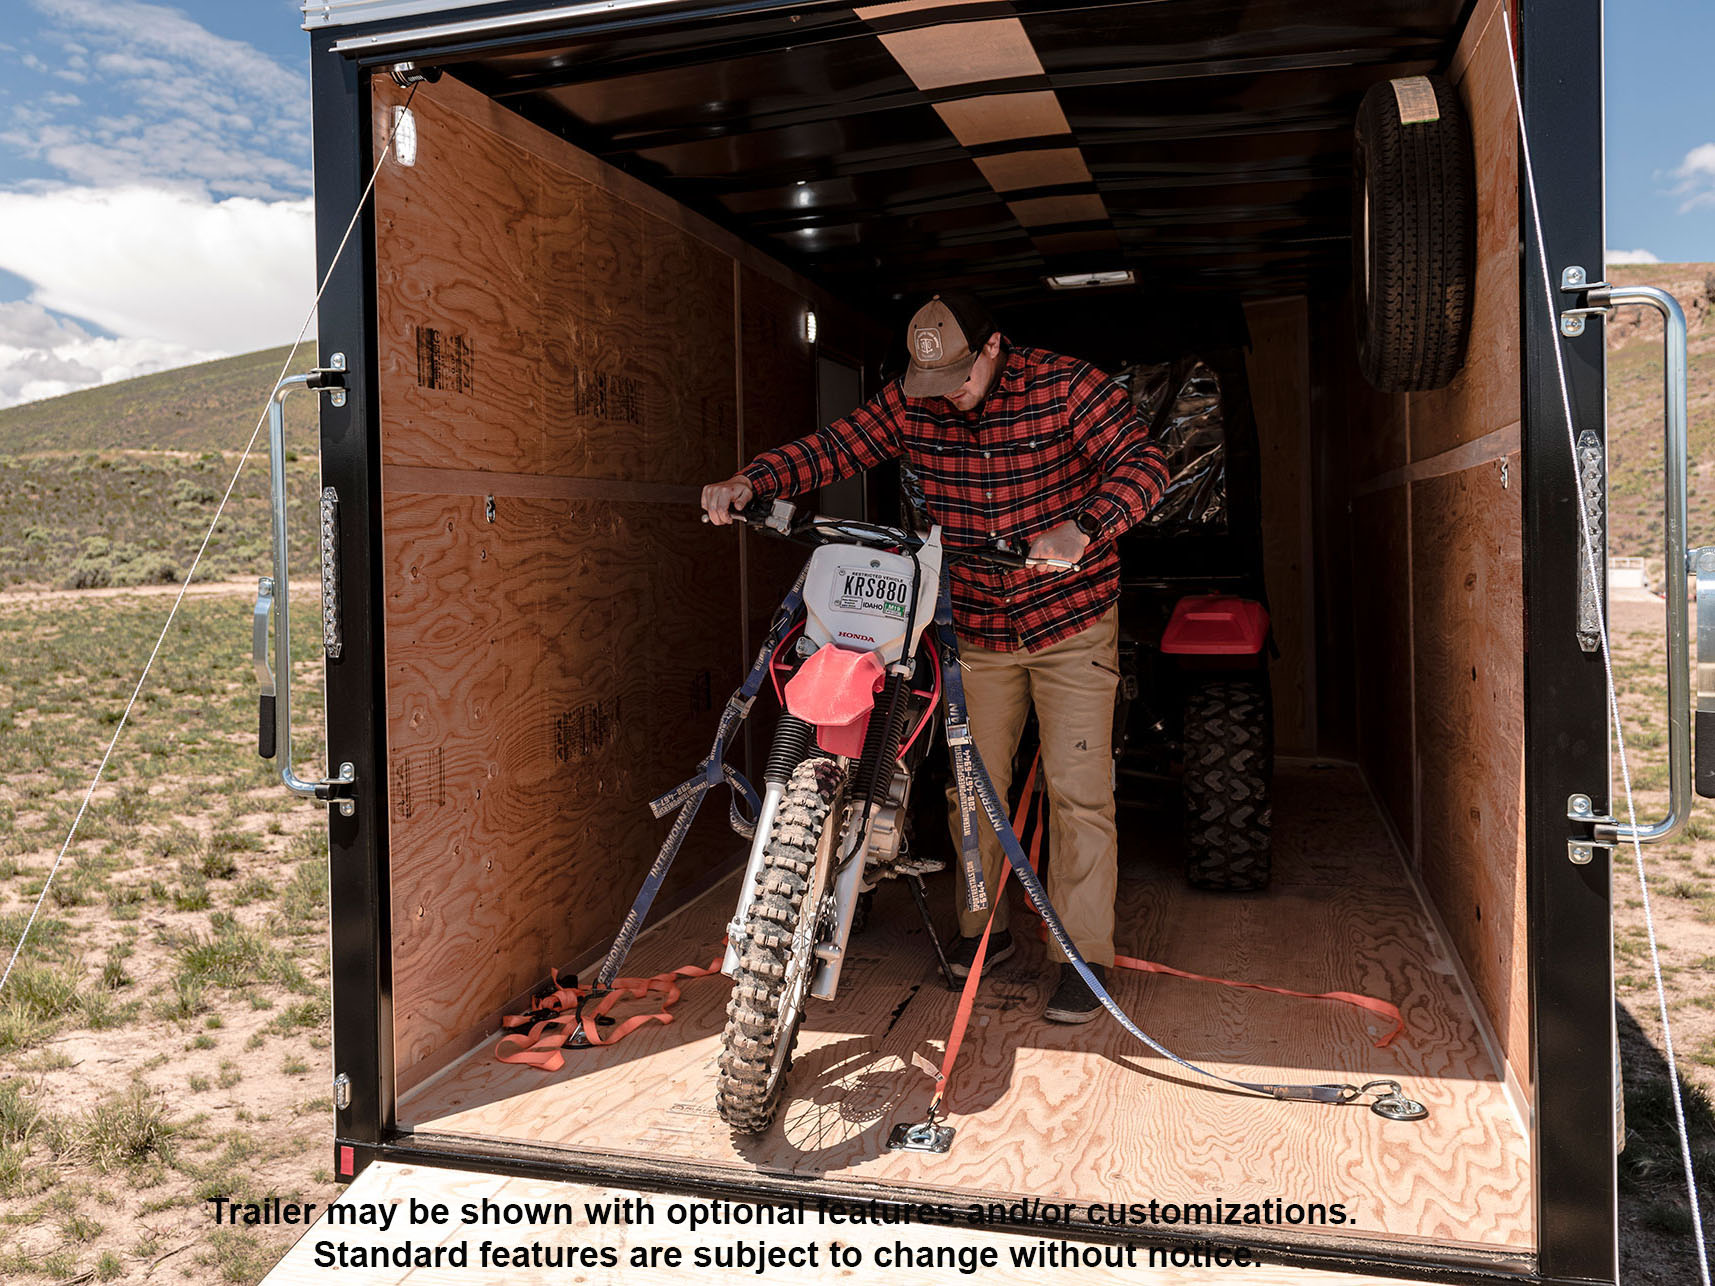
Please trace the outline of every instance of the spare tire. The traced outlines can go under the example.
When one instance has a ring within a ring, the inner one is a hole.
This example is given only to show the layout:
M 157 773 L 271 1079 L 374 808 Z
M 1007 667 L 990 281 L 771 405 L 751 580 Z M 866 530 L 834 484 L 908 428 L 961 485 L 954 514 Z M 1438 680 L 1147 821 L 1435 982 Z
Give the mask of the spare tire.
M 1383 392 L 1425 391 L 1445 387 L 1464 364 L 1475 299 L 1476 202 L 1473 154 L 1467 115 L 1456 90 L 1444 77 L 1409 77 L 1371 86 L 1357 116 L 1354 145 L 1353 272 L 1359 363 L 1365 378 Z

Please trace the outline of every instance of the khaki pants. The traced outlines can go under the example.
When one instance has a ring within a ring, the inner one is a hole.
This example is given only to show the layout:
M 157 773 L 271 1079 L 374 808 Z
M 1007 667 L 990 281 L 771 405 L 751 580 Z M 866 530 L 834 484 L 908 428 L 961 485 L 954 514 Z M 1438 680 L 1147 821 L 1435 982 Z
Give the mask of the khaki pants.
M 1112 965 L 1117 872 L 1117 842 L 1111 745 L 1115 693 L 1118 681 L 1116 605 L 1083 631 L 1033 653 L 993 651 L 960 639 L 960 660 L 970 728 L 976 749 L 1004 803 L 1011 782 L 1012 762 L 1029 708 L 1034 703 L 1042 742 L 1042 766 L 1049 798 L 1052 852 L 1047 893 L 1081 955 L 1091 963 Z M 1006 857 L 985 813 L 979 808 L 978 825 L 983 871 L 992 900 Z M 960 909 L 959 928 L 965 937 L 981 935 L 988 913 Z M 949 788 L 950 829 L 958 853 L 959 821 L 955 790 Z M 1008 928 L 1008 908 L 1004 900 L 995 915 L 995 933 Z M 1049 939 L 1050 958 L 1064 963 L 1064 953 Z

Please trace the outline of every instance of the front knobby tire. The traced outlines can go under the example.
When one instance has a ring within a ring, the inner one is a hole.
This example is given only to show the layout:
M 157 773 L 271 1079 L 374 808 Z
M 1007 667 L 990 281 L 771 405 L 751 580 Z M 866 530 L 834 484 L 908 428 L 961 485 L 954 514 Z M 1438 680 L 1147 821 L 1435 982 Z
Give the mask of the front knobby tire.
M 837 805 L 845 787 L 846 771 L 831 760 L 813 758 L 799 765 L 789 781 L 768 839 L 746 923 L 717 1068 L 716 1105 L 721 1117 L 739 1133 L 765 1132 L 777 1114 L 809 990 L 818 915 L 839 826 Z

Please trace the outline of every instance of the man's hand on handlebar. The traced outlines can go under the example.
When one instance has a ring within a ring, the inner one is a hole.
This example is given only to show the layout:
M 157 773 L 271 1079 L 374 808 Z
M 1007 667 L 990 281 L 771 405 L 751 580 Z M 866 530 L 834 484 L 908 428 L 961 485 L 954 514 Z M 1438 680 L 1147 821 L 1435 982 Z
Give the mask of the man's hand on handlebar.
M 733 522 L 732 510 L 747 507 L 755 495 L 748 479 L 741 474 L 737 474 L 723 481 L 705 486 L 702 491 L 701 505 L 713 525 L 728 525 Z
M 1070 521 L 1066 521 L 1037 535 L 1031 542 L 1028 552 L 1029 564 L 1036 570 L 1062 571 L 1077 566 L 1091 541 Z

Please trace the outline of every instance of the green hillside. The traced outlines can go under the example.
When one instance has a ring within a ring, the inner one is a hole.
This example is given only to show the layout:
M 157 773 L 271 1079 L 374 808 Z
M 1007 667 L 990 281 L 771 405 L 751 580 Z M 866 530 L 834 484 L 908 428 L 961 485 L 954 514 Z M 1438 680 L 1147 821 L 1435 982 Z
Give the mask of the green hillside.
M 290 347 L 284 346 L 104 385 L 0 410 L 0 456 L 51 450 L 74 451 L 133 449 L 195 451 L 242 448 L 264 406 Z M 315 362 L 315 343 L 306 341 L 294 357 L 292 374 L 310 370 Z M 308 422 L 307 398 L 295 408 L 287 404 L 292 418 Z
M 281 347 L 94 388 L 0 410 L 0 585 L 79 588 L 177 582 L 183 579 L 256 426 L 289 349 Z M 198 581 L 249 579 L 270 571 L 267 433 L 263 426 L 197 571 Z M 300 393 L 286 403 L 291 540 L 299 576 L 313 573 L 319 479 L 315 400 Z M 293 359 L 296 372 L 314 364 L 314 346 L 305 346 Z
M 1650 559 L 1652 583 L 1658 584 L 1663 551 L 1663 381 L 1661 324 L 1653 312 L 1629 307 L 1607 323 L 1610 484 L 1610 551 L 1612 555 L 1640 556 Z M 1693 545 L 1715 543 L 1715 263 L 1610 266 L 1607 277 L 1617 284 L 1658 286 L 1674 295 L 1686 313 L 1688 325 L 1688 415 L 1690 432 L 1689 537 Z

